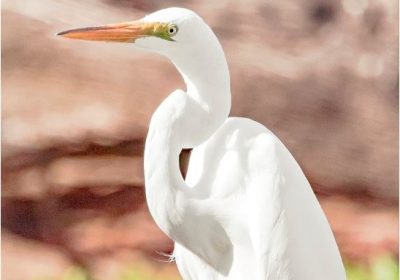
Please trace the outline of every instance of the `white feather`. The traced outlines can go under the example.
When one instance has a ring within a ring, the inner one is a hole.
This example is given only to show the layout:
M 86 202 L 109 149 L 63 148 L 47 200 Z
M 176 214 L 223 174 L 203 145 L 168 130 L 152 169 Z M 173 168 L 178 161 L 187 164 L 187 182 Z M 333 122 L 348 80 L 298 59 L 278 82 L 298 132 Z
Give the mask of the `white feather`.
M 230 108 L 230 88 L 229 73 L 223 50 L 214 34 L 201 18 L 190 10 L 174 8 L 159 11 L 145 18 L 146 22 L 153 21 L 170 22 L 178 25 L 179 30 L 172 43 L 161 39 L 141 40 L 139 45 L 167 56 L 174 63 L 184 79 L 187 86 L 186 92 L 178 90 L 172 94 L 161 104 L 152 117 L 145 150 L 145 167 L 146 193 L 149 209 L 158 226 L 175 241 L 174 255 L 178 268 L 184 279 L 216 280 L 221 279 L 241 280 L 245 279 L 266 280 L 344 280 L 345 275 L 340 255 L 331 230 L 323 212 L 307 180 L 294 158 L 277 137 L 263 126 L 249 119 L 237 118 L 227 118 Z M 193 148 L 186 181 L 181 177 L 178 161 L 181 150 L 188 147 Z

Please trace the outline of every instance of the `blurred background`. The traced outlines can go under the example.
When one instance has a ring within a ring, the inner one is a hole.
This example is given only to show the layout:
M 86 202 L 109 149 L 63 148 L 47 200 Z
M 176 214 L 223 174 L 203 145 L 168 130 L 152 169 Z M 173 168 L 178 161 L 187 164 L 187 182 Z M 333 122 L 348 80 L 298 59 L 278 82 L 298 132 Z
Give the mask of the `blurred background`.
M 66 29 L 137 19 L 155 10 L 172 6 L 192 8 L 209 23 L 221 40 L 230 67 L 233 93 L 232 115 L 252 118 L 264 124 L 280 137 L 299 162 L 314 188 L 332 226 L 348 271 L 349 279 L 378 280 L 397 280 L 398 270 L 398 5 L 397 0 L 288 0 L 282 1 L 260 0 L 181 1 L 141 0 L 2 0 L 2 279 L 7 280 L 71 280 L 126 280 L 179 279 L 175 265 L 168 263 L 164 254 L 172 252 L 173 244 L 158 229 L 150 217 L 145 203 L 142 160 L 144 139 L 152 112 L 163 99 L 176 88 L 184 88 L 182 80 L 173 67 L 165 58 L 135 50 L 130 45 L 83 42 L 58 38 L 55 34 Z

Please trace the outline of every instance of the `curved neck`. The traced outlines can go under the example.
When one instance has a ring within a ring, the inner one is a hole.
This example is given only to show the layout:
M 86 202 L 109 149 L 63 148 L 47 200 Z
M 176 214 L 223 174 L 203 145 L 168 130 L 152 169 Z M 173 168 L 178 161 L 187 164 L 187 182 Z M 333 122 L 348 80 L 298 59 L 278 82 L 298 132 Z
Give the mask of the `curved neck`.
M 184 244 L 184 233 L 189 232 L 181 229 L 187 225 L 187 221 L 183 222 L 186 212 L 187 199 L 191 196 L 191 190 L 185 183 L 181 175 L 179 167 L 179 155 L 183 147 L 194 147 L 209 138 L 226 119 L 229 113 L 231 103 L 229 74 L 226 59 L 219 44 L 213 47 L 209 46 L 210 51 L 203 58 L 199 53 L 187 52 L 188 56 L 180 58 L 172 58 L 173 62 L 181 74 L 187 86 L 187 92 L 177 91 L 170 95 L 158 108 L 152 117 L 145 147 L 145 173 L 146 195 L 150 212 L 160 228 L 171 238 Z
M 214 44 L 202 45 L 197 47 L 199 48 L 186 50 L 185 56 L 181 55 L 173 56 L 172 61 L 182 76 L 187 87 L 187 91 L 186 92 L 190 97 L 199 102 L 199 105 L 207 107 L 216 112 L 222 112 L 228 115 L 230 110 L 231 102 L 230 79 L 229 71 L 226 59 L 222 48 L 215 36 Z
M 176 199 L 177 195 L 185 189 L 183 178 L 177 171 L 179 171 L 179 156 L 180 148 L 176 147 L 172 141 L 169 128 L 161 127 L 155 123 L 151 123 L 146 142 L 144 160 L 145 182 L 147 203 L 151 214 L 158 225 L 167 235 L 173 238 L 173 228 L 181 223 L 180 216 L 181 214 L 177 206 L 178 203 Z

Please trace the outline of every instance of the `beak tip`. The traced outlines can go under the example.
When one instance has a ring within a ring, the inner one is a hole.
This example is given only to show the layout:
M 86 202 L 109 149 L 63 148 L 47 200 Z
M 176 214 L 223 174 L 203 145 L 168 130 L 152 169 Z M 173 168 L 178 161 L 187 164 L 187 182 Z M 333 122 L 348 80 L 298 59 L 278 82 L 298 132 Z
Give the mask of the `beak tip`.
M 67 34 L 69 32 L 67 31 L 61 31 L 63 32 L 59 32 L 55 35 L 59 36 L 63 36 Z
M 136 26 L 132 26 L 132 21 L 123 23 L 108 25 L 81 28 L 68 30 L 57 33 L 56 36 L 61 36 L 65 38 L 82 40 L 91 41 L 97 41 L 120 42 L 132 42 L 137 38 L 144 35 L 143 29 Z

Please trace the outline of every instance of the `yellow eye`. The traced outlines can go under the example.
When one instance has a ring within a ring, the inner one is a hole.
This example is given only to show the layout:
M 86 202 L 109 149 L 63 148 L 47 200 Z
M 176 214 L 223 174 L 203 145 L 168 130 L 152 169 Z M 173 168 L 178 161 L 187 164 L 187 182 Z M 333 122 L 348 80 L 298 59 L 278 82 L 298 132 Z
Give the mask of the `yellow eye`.
M 178 27 L 175 25 L 170 25 L 168 28 L 168 33 L 170 36 L 174 36 L 178 31 Z

